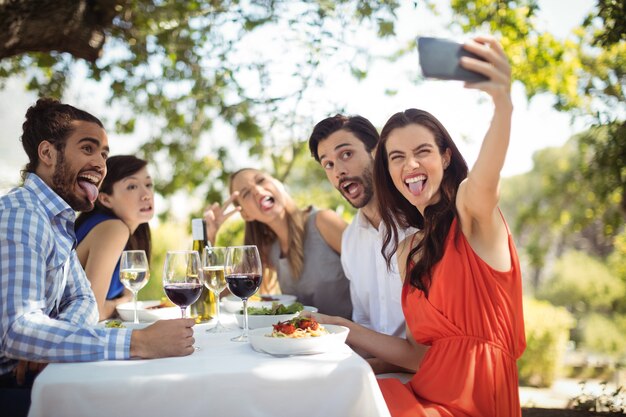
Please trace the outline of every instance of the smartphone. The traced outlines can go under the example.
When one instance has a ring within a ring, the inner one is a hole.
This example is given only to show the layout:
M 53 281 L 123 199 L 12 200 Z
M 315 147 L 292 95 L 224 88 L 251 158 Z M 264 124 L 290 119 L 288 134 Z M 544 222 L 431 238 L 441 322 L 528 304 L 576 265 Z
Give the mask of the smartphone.
M 447 39 L 427 37 L 418 37 L 417 41 L 419 57 L 419 61 L 424 77 L 434 78 L 446 80 L 458 80 L 470 82 L 488 81 L 488 77 L 476 72 L 468 70 L 460 66 L 459 60 L 463 55 L 485 61 L 484 59 L 475 54 L 464 49 L 462 44 Z

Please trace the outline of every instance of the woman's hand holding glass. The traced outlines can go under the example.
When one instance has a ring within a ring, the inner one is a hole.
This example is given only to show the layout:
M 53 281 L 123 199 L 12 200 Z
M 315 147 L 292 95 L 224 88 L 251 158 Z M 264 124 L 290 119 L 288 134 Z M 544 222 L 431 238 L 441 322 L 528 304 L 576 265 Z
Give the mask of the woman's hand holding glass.
M 139 323 L 137 311 L 137 292 L 147 284 L 150 275 L 147 257 L 144 250 L 131 250 L 129 251 L 123 251 L 120 260 L 120 280 L 124 286 L 132 292 L 134 305 L 134 323 Z

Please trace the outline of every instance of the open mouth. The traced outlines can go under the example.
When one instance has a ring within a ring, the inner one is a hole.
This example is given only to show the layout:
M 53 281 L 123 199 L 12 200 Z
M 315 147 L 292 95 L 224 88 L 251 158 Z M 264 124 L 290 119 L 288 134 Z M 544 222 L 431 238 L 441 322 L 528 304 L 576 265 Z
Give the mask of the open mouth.
M 415 195 L 415 196 L 419 195 L 423 191 L 427 178 L 424 174 L 406 178 L 404 181 L 408 188 L 411 194 Z
M 352 180 L 344 180 L 344 181 L 340 183 L 340 188 L 342 191 L 344 195 L 354 198 L 355 197 L 359 194 L 360 190 L 360 183 L 357 182 Z
M 148 207 L 141 208 L 140 211 L 140 212 L 144 213 L 147 212 L 151 212 L 153 211 L 153 207 L 152 206 L 148 206 Z
M 93 202 L 95 201 L 98 195 L 98 190 L 97 186 L 101 178 L 96 175 L 84 173 L 78 174 L 77 183 L 87 196 L 90 201 Z
M 269 196 L 265 196 L 260 199 L 259 204 L 262 210 L 267 210 L 271 209 L 274 205 L 275 201 L 273 197 Z

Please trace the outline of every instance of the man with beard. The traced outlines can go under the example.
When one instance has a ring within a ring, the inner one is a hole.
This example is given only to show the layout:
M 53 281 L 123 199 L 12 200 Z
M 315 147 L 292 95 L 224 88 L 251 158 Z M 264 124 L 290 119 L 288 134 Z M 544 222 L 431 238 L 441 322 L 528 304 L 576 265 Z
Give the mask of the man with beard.
M 29 160 L 22 173 L 24 184 L 0 198 L 0 355 L 0 408 L 9 415 L 27 415 L 30 401 L 30 389 L 35 372 L 45 363 L 168 357 L 188 355 L 193 352 L 193 319 L 161 321 L 140 330 L 95 327 L 98 317 L 94 295 L 76 254 L 74 229 L 75 211 L 87 211 L 93 209 L 99 186 L 106 174 L 106 161 L 109 151 L 107 136 L 101 122 L 91 114 L 51 99 L 41 99 L 28 109 L 23 127 L 22 143 Z
M 381 226 L 381 220 L 373 187 L 373 156 L 380 136 L 370 121 L 360 116 L 347 117 L 339 114 L 320 121 L 314 128 L 309 140 L 309 148 L 313 157 L 322 165 L 329 181 L 353 207 L 358 209 L 356 216 L 343 233 L 341 257 L 343 269 L 350 282 L 350 290 L 353 307 L 353 321 L 378 332 L 390 335 L 401 336 L 405 334 L 405 322 L 401 305 L 402 282 L 399 275 L 395 256 L 389 268 L 381 252 L 384 234 Z M 367 359 L 376 373 L 391 372 L 399 369 L 374 358 Z M 401 239 L 412 230 L 404 231 L 400 229 Z

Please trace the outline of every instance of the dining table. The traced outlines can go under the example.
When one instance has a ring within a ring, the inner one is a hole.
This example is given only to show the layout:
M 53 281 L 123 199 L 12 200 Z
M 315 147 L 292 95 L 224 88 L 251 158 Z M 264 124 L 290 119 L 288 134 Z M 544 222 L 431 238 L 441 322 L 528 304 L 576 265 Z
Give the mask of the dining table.
M 195 345 L 198 349 L 189 356 L 167 358 L 49 364 L 34 381 L 31 397 L 30 417 L 102 417 L 122 416 L 145 417 L 174 416 L 324 416 L 390 416 L 389 412 L 372 370 L 366 361 L 344 343 L 325 353 L 302 355 L 275 356 L 255 351 L 250 343 L 230 341 L 241 331 L 232 314 L 222 314 L 221 321 L 229 327 L 229 332 L 212 334 L 205 331 L 215 323 L 197 324 L 194 328 Z

